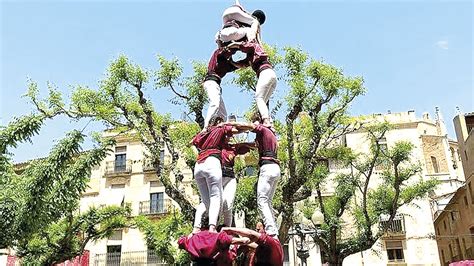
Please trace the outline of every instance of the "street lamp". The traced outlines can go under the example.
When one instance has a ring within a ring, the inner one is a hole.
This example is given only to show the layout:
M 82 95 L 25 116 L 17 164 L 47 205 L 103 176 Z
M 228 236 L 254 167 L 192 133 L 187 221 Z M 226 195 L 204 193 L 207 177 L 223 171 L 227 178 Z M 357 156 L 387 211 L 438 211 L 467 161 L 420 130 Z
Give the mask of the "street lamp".
M 307 227 L 310 222 L 308 219 L 304 218 L 302 214 L 297 215 L 297 221 L 294 226 L 293 230 L 288 234 L 291 236 L 299 236 L 299 242 L 296 246 L 297 256 L 300 260 L 302 266 L 307 266 L 307 260 L 309 257 L 309 250 L 308 246 L 306 242 L 306 235 L 312 235 L 320 233 L 320 227 L 323 222 L 324 218 L 321 212 L 317 210 L 312 214 L 311 220 L 316 227 L 316 229 L 306 229 L 302 226 Z

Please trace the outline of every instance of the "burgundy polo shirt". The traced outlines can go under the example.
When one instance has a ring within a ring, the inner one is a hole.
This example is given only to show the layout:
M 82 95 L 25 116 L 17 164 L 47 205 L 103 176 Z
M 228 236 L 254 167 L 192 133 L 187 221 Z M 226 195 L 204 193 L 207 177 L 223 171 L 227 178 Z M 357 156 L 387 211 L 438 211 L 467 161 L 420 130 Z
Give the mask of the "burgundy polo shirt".
M 283 264 L 284 256 L 282 246 L 278 240 L 270 236 L 265 233 L 261 233 L 259 239 L 255 242 L 258 246 L 255 251 L 255 265 L 263 264 L 275 266 L 282 266 Z
M 194 234 L 190 237 L 185 236 L 181 237 L 178 241 L 179 248 L 184 249 L 190 254 L 193 260 L 198 259 L 211 259 L 215 260 L 218 266 L 223 265 L 221 266 L 231 265 L 231 262 L 235 259 L 236 255 L 235 250 L 229 250 L 232 240 L 232 236 L 225 232 L 215 233 L 207 231 L 200 231 L 198 234 Z
M 214 126 L 210 127 L 207 131 L 198 133 L 193 139 L 192 143 L 199 149 L 199 154 L 197 159 L 198 163 L 202 163 L 211 155 L 216 154 L 220 155 L 223 146 L 225 141 L 225 137 L 232 136 L 232 125 L 223 125 L 221 126 Z

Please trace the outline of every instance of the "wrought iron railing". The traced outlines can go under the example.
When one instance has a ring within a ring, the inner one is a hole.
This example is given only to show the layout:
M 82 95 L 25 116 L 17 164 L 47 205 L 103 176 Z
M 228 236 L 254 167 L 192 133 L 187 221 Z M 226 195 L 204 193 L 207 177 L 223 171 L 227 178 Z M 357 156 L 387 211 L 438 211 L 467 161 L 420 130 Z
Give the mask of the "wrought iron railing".
M 125 164 L 121 162 L 119 163 L 116 161 L 112 161 L 106 162 L 106 169 L 105 173 L 106 175 L 123 174 L 127 174 L 131 173 L 131 168 L 132 164 L 131 160 L 127 160 L 125 163 Z
M 91 265 L 98 266 L 129 266 L 133 265 L 136 266 L 140 265 L 159 266 L 172 265 L 167 263 L 156 254 L 152 251 L 138 251 L 134 252 L 109 253 L 97 254 L 91 259 Z
M 152 214 L 165 214 L 170 212 L 171 208 L 171 200 L 167 199 L 166 200 L 153 202 L 147 201 L 143 201 L 139 202 L 139 214 L 151 215 Z
M 380 229 L 384 230 L 385 232 L 386 233 L 391 234 L 389 233 L 401 234 L 405 234 L 405 223 L 404 216 L 400 215 L 396 215 L 393 220 L 389 223 L 388 220 L 382 219 L 380 221 Z

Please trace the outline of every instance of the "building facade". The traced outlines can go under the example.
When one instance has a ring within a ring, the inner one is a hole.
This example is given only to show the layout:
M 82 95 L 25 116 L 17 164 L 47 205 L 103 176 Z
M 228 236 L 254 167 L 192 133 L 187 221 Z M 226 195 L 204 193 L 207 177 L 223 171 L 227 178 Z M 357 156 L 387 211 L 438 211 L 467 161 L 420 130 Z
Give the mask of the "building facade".
M 441 265 L 440 258 L 437 252 L 438 247 L 435 238 L 435 229 L 433 221 L 443 207 L 446 195 L 451 195 L 464 184 L 464 175 L 460 166 L 462 163 L 453 151 L 457 151 L 457 142 L 448 139 L 445 125 L 441 114 L 437 109 L 435 118 L 431 119 L 426 112 L 421 118 L 417 118 L 414 111 L 374 115 L 369 119 L 377 121 L 386 121 L 395 126 L 378 142 L 390 149 L 397 141 L 410 141 L 414 146 L 411 161 L 420 163 L 422 170 L 420 177 L 426 180 L 433 178 L 441 181 L 436 190 L 426 199 L 416 200 L 412 204 L 401 207 L 395 219 L 389 226 L 390 232 L 381 237 L 372 248 L 358 254 L 354 254 L 346 258 L 343 265 Z M 368 153 L 370 145 L 364 132 L 355 132 L 345 136 L 345 144 L 356 151 Z M 374 186 L 380 179 L 381 169 L 375 169 L 373 180 Z M 340 171 L 334 165 L 330 164 L 331 171 L 335 172 Z M 384 217 L 380 217 L 380 222 L 384 224 Z
M 449 199 L 444 209 L 437 216 L 434 222 L 436 230 L 436 237 L 438 244 L 439 255 L 441 259 L 442 265 L 448 265 L 452 262 L 468 259 L 474 259 L 474 162 L 474 113 L 458 114 L 454 119 L 454 125 L 459 147 L 458 154 L 461 159 L 466 180 L 465 184 L 456 191 Z
M 97 207 L 115 205 L 121 206 L 130 205 L 132 216 L 145 215 L 153 219 L 158 219 L 162 216 L 178 209 L 174 202 L 166 195 L 164 186 L 160 182 L 155 169 L 149 160 L 148 162 L 145 155 L 146 148 L 139 140 L 128 137 L 116 137 L 116 145 L 113 150 L 101 164 L 92 170 L 89 187 L 82 196 L 80 203 L 80 211 L 85 211 L 93 206 Z M 160 258 L 152 252 L 148 251 L 144 235 L 136 228 L 129 228 L 115 232 L 109 239 L 89 243 L 85 248 L 90 251 L 90 265 L 119 265 L 129 262 L 135 265 L 162 265 Z M 197 204 L 199 199 L 198 194 L 191 188 L 192 176 L 191 170 L 185 168 L 183 163 L 182 167 L 185 178 L 181 181 L 189 199 Z M 162 163 L 168 161 L 170 155 L 163 150 L 160 155 Z

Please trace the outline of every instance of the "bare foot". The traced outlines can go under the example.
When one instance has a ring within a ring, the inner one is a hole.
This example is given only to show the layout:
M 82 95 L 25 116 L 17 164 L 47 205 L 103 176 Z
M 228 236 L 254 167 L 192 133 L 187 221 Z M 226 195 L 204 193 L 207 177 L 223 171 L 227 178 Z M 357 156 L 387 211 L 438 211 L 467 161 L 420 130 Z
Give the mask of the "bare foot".
M 197 234 L 201 231 L 200 228 L 194 227 L 192 231 L 192 234 Z
M 217 233 L 217 231 L 215 225 L 210 225 L 209 228 L 209 232 Z

